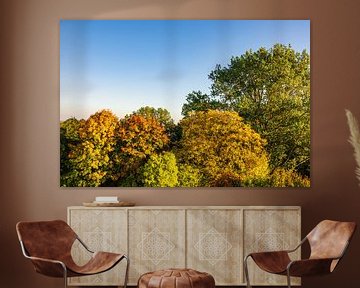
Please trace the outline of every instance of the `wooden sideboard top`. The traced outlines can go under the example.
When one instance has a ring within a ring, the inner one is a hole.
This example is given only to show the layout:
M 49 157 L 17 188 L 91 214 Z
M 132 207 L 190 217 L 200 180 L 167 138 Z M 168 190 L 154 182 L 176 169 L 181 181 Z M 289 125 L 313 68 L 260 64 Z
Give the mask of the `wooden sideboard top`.
M 185 210 L 189 209 L 200 210 L 207 209 L 214 210 L 218 209 L 223 210 L 236 210 L 240 209 L 253 210 L 270 209 L 293 210 L 301 210 L 301 206 L 143 206 L 121 207 L 95 207 L 75 206 L 69 206 L 68 209 L 126 209 L 137 210 L 135 209 L 144 210 L 149 210 L 153 209 L 160 210 L 162 209 L 167 210 Z

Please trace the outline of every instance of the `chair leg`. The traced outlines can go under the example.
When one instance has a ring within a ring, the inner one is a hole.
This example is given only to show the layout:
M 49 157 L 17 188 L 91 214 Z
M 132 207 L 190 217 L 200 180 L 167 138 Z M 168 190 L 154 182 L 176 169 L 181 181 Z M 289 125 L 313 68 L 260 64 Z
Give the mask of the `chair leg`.
M 67 288 L 68 287 L 67 282 L 67 271 L 66 266 L 62 264 L 63 270 L 64 268 L 64 274 L 63 272 L 64 278 L 63 276 L 64 280 L 64 288 Z
M 287 280 L 288 288 L 291 288 L 291 280 L 290 276 L 289 269 L 287 269 Z
M 251 288 L 249 277 L 248 269 L 247 260 L 250 255 L 247 255 L 244 259 L 244 270 L 245 276 L 247 287 L 247 288 Z
M 129 271 L 129 267 L 130 261 L 128 257 L 126 256 L 123 257 L 126 259 L 126 270 L 125 275 L 124 284 L 123 288 L 127 288 L 128 277 Z

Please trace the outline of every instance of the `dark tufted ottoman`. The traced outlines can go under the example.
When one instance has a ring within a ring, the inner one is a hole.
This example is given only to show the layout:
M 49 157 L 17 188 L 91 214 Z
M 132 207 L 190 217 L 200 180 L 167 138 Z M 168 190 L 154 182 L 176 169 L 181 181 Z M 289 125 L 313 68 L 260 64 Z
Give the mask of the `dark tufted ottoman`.
M 195 270 L 189 269 L 168 269 L 145 273 L 141 276 L 138 281 L 138 288 L 215 288 L 215 281 L 212 275 L 204 272 L 199 272 Z

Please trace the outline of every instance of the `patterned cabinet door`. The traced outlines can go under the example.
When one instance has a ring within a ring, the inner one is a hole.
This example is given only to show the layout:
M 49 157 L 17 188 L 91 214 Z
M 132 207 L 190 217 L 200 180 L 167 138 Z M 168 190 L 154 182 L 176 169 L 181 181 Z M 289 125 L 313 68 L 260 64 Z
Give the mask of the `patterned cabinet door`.
M 102 251 L 120 253 L 127 253 L 127 214 L 126 209 L 107 209 L 102 208 L 98 209 L 70 209 L 68 216 L 69 224 L 89 248 L 94 251 Z M 119 286 L 123 284 L 125 272 L 126 261 L 122 261 L 116 266 L 107 272 L 91 276 L 69 278 L 69 285 L 94 285 L 98 286 L 109 285 L 114 285 Z M 89 258 L 89 253 L 76 241 L 71 252 L 76 263 L 85 264 Z
M 203 210 L 187 210 L 187 267 L 200 271 L 208 272 L 214 276 L 216 285 L 238 285 L 243 282 L 242 267 L 243 258 L 242 247 L 242 210 L 225 210 L 219 209 L 213 210 L 205 209 Z
M 295 248 L 301 242 L 300 220 L 300 209 L 263 209 L 253 210 L 244 210 L 244 251 L 245 255 L 252 252 L 283 250 Z M 281 276 L 267 273 L 258 268 L 252 259 L 248 259 L 250 283 L 253 285 L 287 285 L 286 276 Z M 301 255 L 300 249 L 296 252 L 291 254 L 291 258 L 296 259 L 300 259 Z M 292 278 L 291 280 L 293 285 L 300 285 L 301 283 L 299 278 Z
M 140 275 L 146 272 L 168 268 L 185 268 L 185 210 L 147 209 L 135 209 L 129 211 L 129 254 L 131 261 L 129 280 L 130 284 L 136 285 Z

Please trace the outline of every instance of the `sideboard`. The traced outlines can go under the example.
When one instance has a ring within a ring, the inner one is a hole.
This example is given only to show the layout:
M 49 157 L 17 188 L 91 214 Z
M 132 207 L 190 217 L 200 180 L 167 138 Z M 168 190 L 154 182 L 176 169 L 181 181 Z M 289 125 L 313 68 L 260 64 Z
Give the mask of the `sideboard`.
M 98 250 L 116 252 L 128 254 L 130 258 L 129 285 L 136 285 L 140 275 L 146 272 L 167 268 L 182 268 L 186 267 L 210 273 L 214 276 L 217 285 L 244 286 L 243 259 L 250 252 L 287 249 L 293 248 L 301 241 L 301 208 L 296 206 L 165 206 L 105 207 L 93 208 L 77 206 L 68 208 L 68 223 L 85 243 L 93 250 Z M 125 263 L 121 263 L 117 267 L 105 273 L 92 276 L 70 278 L 69 285 L 103 286 L 110 285 L 121 285 L 125 269 Z M 286 277 L 264 273 L 253 262 L 249 261 L 250 280 L 253 285 L 265 285 L 270 286 L 286 285 Z M 72 250 L 73 257 L 80 264 L 86 262 L 89 256 L 79 243 L 75 243 Z M 300 285 L 300 280 L 296 277 L 291 281 L 296 285 Z M 294 253 L 293 258 L 300 258 L 301 250 Z

